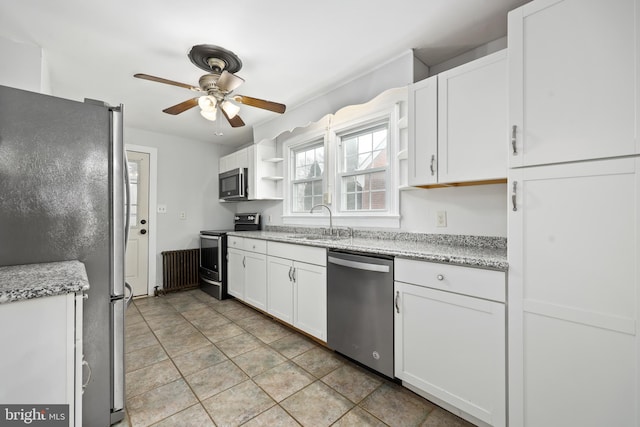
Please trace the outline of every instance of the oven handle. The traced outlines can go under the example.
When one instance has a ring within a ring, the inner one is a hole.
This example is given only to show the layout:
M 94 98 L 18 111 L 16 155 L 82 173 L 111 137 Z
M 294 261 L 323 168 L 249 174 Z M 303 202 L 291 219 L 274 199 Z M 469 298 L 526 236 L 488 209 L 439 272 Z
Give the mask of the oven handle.
M 328 256 L 328 262 L 333 264 L 340 265 L 345 267 L 368 271 L 388 273 L 390 269 L 388 265 L 373 264 L 354 261 Z
M 200 234 L 200 238 L 202 238 L 210 240 L 218 240 L 222 237 L 220 236 L 213 236 Z

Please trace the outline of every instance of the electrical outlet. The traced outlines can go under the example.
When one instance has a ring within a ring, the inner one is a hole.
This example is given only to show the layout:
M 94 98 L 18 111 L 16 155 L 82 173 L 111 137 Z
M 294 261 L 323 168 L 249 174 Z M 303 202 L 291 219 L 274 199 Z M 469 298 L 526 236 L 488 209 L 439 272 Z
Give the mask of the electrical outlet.
M 166 214 L 167 212 L 167 206 L 163 204 L 159 204 L 158 206 L 157 204 L 157 213 L 162 214 Z
M 179 219 L 184 220 L 186 220 L 186 212 L 182 211 L 180 212 L 179 213 Z
M 447 227 L 447 222 L 446 211 L 437 211 L 436 218 L 436 227 Z

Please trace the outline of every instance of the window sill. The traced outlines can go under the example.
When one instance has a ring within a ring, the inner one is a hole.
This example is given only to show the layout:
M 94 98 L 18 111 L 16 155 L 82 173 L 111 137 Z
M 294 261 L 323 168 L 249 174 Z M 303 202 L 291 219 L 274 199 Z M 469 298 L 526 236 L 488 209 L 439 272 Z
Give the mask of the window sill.
M 333 215 L 333 227 L 340 227 L 367 228 L 389 228 L 400 229 L 400 216 L 387 214 L 381 215 L 370 214 L 363 214 Z M 329 215 L 306 214 L 290 215 L 282 216 L 283 225 L 296 225 L 326 227 L 329 225 Z

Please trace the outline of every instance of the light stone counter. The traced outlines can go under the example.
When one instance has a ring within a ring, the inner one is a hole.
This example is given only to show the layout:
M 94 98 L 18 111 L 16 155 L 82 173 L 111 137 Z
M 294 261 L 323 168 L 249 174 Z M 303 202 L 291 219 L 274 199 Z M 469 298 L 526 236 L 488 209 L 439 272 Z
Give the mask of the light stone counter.
M 313 238 L 314 235 L 320 236 L 319 229 L 279 227 L 268 227 L 263 231 L 248 231 L 228 232 L 229 235 L 335 249 L 349 251 L 385 255 L 428 261 L 447 263 L 471 267 L 477 267 L 504 271 L 508 270 L 506 239 L 498 237 L 466 236 L 438 234 L 405 233 L 361 231 L 355 230 L 352 237 L 346 236 L 343 229 L 339 229 L 342 237 L 335 239 Z
M 0 267 L 0 304 L 36 298 L 89 290 L 89 284 L 84 264 L 79 261 L 64 261 L 62 262 L 28 264 Z

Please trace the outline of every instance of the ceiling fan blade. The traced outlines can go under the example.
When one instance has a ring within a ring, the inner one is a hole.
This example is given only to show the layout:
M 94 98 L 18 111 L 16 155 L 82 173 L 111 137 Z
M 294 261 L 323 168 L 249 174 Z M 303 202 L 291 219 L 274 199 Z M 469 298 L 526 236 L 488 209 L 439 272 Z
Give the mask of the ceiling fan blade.
M 146 74 L 139 73 L 134 75 L 134 77 L 151 81 L 167 84 L 184 88 L 191 90 L 197 91 L 201 91 L 200 87 L 195 87 L 191 85 L 186 84 L 170 80 Z
M 181 113 L 198 105 L 198 98 L 193 98 L 167 108 L 162 111 L 168 114 L 176 115 Z
M 237 95 L 233 97 L 234 100 L 243 104 L 271 111 L 282 114 L 286 109 L 286 105 L 270 101 L 259 99 L 241 95 Z
M 216 85 L 221 91 L 226 92 L 230 92 L 234 90 L 241 85 L 245 81 L 243 79 L 225 70 L 224 70 L 218 79 Z
M 245 125 L 244 121 L 240 118 L 240 116 L 236 115 L 232 118 L 229 118 L 228 114 L 222 108 L 220 109 L 225 117 L 228 121 L 232 127 L 241 127 Z

